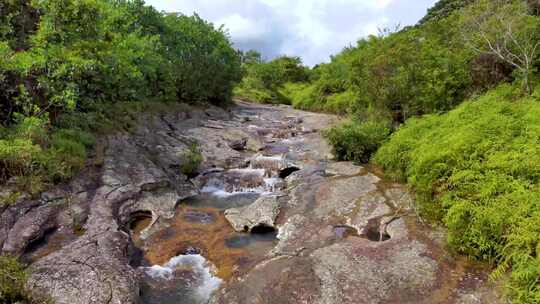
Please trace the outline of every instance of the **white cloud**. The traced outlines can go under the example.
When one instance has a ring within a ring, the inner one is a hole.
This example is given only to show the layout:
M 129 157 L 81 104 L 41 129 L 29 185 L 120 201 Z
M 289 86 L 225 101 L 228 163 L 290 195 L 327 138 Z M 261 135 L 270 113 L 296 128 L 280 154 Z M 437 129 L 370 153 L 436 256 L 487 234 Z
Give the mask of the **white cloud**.
M 195 11 L 202 17 L 218 25 L 224 24 L 237 47 L 244 50 L 252 48 L 260 50 L 267 59 L 283 54 L 301 56 L 307 64 L 312 65 L 329 60 L 329 56 L 338 52 L 345 46 L 354 45 L 358 39 L 377 32 L 379 27 L 397 24 L 412 25 L 424 15 L 428 7 L 434 4 L 437 0 L 417 0 L 413 1 L 399 0 L 227 0 L 147 0 L 146 2 L 160 10 L 180 12 L 190 15 Z
M 255 20 L 247 18 L 236 13 L 217 20 L 214 22 L 219 25 L 224 24 L 230 33 L 234 33 L 236 39 L 254 39 L 261 36 L 265 34 L 266 30 L 263 25 L 259 24 Z

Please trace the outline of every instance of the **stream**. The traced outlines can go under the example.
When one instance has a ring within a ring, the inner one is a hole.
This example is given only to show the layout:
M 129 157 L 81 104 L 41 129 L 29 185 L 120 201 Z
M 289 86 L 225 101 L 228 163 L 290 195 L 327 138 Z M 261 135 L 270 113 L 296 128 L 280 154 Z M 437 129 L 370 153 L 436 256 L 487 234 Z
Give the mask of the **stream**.
M 255 134 L 263 134 L 268 144 L 261 153 L 242 152 L 242 167 L 223 169 L 210 168 L 191 181 L 198 186 L 200 194 L 179 201 L 173 218 L 161 221 L 158 225 L 165 228 L 155 230 L 150 237 L 144 239 L 139 236 L 152 222 L 151 216 L 141 215 L 131 222 L 130 231 L 136 246 L 143 253 L 136 263 L 142 274 L 141 289 L 141 303 L 152 304 L 165 303 L 198 304 L 207 303 L 213 293 L 233 277 L 239 277 L 264 260 L 277 243 L 277 230 L 273 227 L 255 227 L 249 232 L 236 232 L 226 220 L 224 213 L 227 209 L 244 207 L 254 203 L 261 196 L 284 196 L 285 178 L 299 169 L 286 157 L 289 151 L 288 138 L 281 133 L 279 139 L 275 139 L 272 133 L 254 125 L 249 125 Z
M 231 109 L 193 109 L 189 112 L 174 112 L 141 120 L 139 127 L 133 133 L 111 136 L 95 156 L 97 164 L 67 185 L 46 195 L 54 200 L 31 211 L 12 232 L 12 238 L 26 241 L 22 256 L 32 267 L 31 285 L 51 295 L 59 304 L 138 303 L 150 304 L 307 303 L 321 304 L 422 303 L 497 303 L 499 286 L 488 280 L 489 265 L 478 264 L 448 252 L 445 246 L 446 230 L 425 222 L 418 216 L 413 196 L 404 185 L 387 180 L 378 168 L 333 160 L 331 149 L 320 132 L 340 121 L 337 116 L 299 111 L 287 106 L 257 105 L 238 101 Z M 198 173 L 188 177 L 179 173 L 187 150 L 195 141 L 204 159 Z

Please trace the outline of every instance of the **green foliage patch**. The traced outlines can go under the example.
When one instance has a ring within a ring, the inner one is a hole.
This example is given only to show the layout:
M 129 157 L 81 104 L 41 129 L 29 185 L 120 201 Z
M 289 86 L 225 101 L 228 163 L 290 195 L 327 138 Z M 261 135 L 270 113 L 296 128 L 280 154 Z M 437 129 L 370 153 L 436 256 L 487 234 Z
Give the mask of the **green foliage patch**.
M 243 61 L 244 77 L 241 83 L 235 88 L 234 92 L 235 96 L 255 102 L 266 103 L 291 103 L 289 95 L 296 84 L 300 84 L 307 81 L 310 76 L 308 68 L 302 65 L 301 59 L 297 57 L 282 56 L 267 62 L 263 61 L 260 54 L 254 51 L 250 51 L 243 55 Z
M 0 185 L 15 180 L 22 190 L 37 194 L 49 185 L 69 179 L 83 165 L 89 150 L 94 144 L 92 133 L 119 130 L 130 130 L 136 125 L 137 115 L 155 105 L 173 107 L 180 103 L 197 104 L 225 104 L 231 101 L 233 87 L 242 77 L 241 58 L 232 45 L 224 28 L 219 28 L 195 15 L 191 16 L 159 12 L 140 0 L 131 1 L 87 0 L 76 1 L 66 0 L 11 0 L 0 3 L 0 114 Z
M 384 120 L 377 120 L 371 119 L 360 123 L 356 122 L 347 122 L 325 131 L 324 135 L 332 146 L 334 155 L 339 160 L 353 161 L 361 163 L 367 163 L 380 146 L 387 140 L 391 132 L 390 123 Z
M 48 299 L 38 296 L 27 290 L 25 286 L 28 277 L 28 273 L 24 266 L 14 257 L 4 255 L 0 255 L 0 303 L 48 304 L 53 302 Z
M 197 144 L 192 144 L 184 155 L 182 161 L 180 168 L 181 173 L 189 177 L 195 177 L 198 172 L 199 168 L 201 164 L 204 159 L 199 149 Z
M 511 269 L 510 290 L 516 303 L 537 303 L 540 298 L 540 261 L 537 254 L 540 247 L 540 231 L 537 226 L 540 220 L 540 105 L 536 99 L 524 98 L 512 101 L 515 90 L 506 85 L 476 100 L 469 101 L 444 115 L 431 115 L 410 120 L 392 136 L 390 141 L 381 147 L 374 159 L 375 163 L 382 166 L 388 176 L 405 180 L 415 189 L 421 209 L 425 215 L 442 220 L 448 228 L 448 243 L 457 251 L 478 259 L 495 262 L 498 268 L 494 275 L 499 276 Z

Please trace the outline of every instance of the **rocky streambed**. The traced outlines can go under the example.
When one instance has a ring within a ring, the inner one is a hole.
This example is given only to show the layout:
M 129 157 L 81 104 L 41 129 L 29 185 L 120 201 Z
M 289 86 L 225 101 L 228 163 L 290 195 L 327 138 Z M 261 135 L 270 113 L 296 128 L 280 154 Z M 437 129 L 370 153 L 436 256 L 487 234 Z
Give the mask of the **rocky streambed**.
M 215 108 L 142 117 L 138 129 L 129 134 L 119 134 L 103 139 L 85 171 L 71 182 L 43 194 L 39 199 L 25 200 L 24 196 L 16 204 L 0 209 L 0 247 L 3 252 L 18 255 L 31 265 L 32 274 L 28 284 L 33 290 L 50 296 L 58 303 L 366 303 L 498 303 L 496 288 L 488 280 L 486 267 L 453 257 L 444 248 L 444 231 L 424 224 L 416 215 L 413 198 L 402 185 L 386 181 L 374 170 L 349 163 L 333 161 L 329 147 L 318 132 L 338 121 L 334 116 L 298 111 L 286 106 L 264 106 L 239 102 L 229 110 Z M 198 174 L 187 177 L 179 169 L 189 160 L 189 149 L 196 143 L 204 159 Z

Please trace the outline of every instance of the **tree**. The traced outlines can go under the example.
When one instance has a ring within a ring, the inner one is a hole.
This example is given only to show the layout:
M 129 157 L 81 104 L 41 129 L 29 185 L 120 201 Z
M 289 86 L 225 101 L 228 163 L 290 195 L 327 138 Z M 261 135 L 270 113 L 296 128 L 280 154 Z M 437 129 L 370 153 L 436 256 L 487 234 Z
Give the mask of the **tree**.
M 529 7 L 525 1 L 515 0 L 481 0 L 465 10 L 462 21 L 462 32 L 467 45 L 480 54 L 492 54 L 514 67 L 523 81 L 524 88 L 529 94 L 532 90 L 530 80 L 538 54 L 540 43 L 539 35 L 540 29 L 540 19 L 529 14 Z
M 261 53 L 255 50 L 248 50 L 248 51 L 242 54 L 242 63 L 246 65 L 255 64 L 259 64 L 263 62 L 262 58 Z

